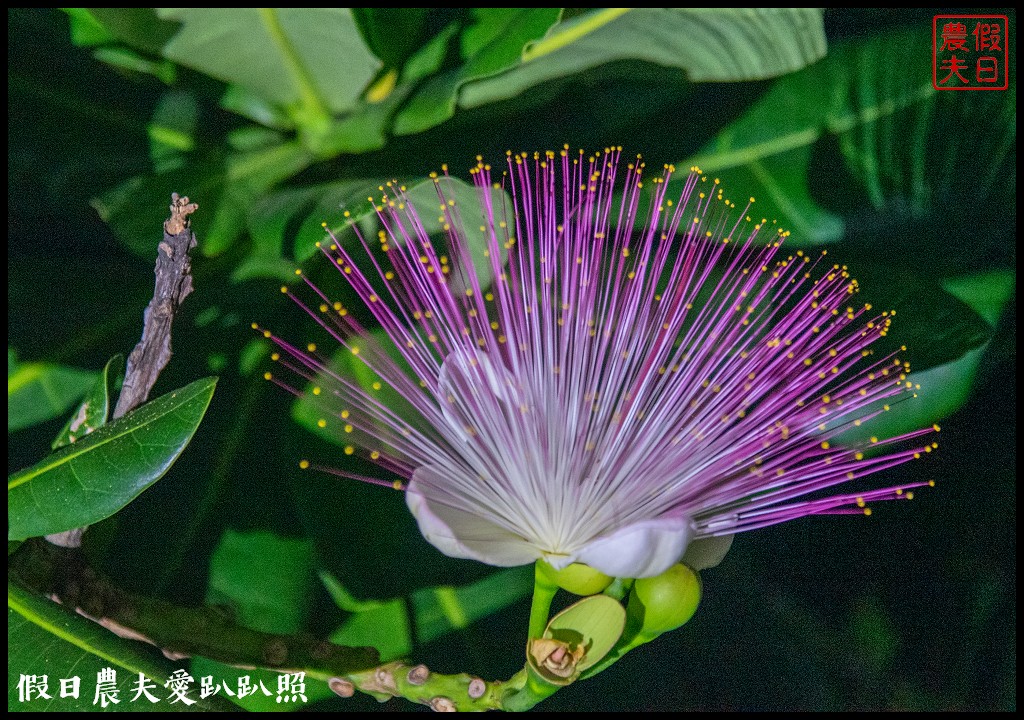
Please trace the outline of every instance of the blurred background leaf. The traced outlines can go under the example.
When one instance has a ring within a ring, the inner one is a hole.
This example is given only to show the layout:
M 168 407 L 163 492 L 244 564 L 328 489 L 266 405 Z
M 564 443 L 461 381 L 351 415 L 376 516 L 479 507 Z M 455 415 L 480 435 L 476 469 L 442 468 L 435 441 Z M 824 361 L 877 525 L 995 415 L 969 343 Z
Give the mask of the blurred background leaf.
M 13 350 L 8 349 L 8 432 L 29 427 L 61 415 L 90 388 L 96 377 L 96 373 L 43 362 L 19 363 Z

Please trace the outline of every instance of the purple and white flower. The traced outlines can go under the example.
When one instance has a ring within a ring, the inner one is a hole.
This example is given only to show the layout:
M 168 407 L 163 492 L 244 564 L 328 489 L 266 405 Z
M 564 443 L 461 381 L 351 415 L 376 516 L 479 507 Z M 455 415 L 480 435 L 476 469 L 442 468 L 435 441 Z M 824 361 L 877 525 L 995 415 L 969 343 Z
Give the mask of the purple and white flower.
M 447 189 L 447 173 L 435 177 L 438 205 L 413 208 L 402 186 L 389 182 L 374 199 L 380 224 L 379 248 L 358 233 L 360 250 L 335 241 L 321 247 L 392 342 L 378 343 L 350 313 L 305 278 L 313 304 L 282 288 L 379 380 L 371 385 L 327 368 L 324 358 L 266 332 L 283 352 L 276 358 L 309 382 L 327 422 L 339 422 L 354 441 L 345 452 L 363 454 L 402 478 L 408 504 L 425 538 L 445 554 L 508 567 L 543 559 L 558 569 L 577 561 L 614 577 L 656 576 L 681 559 L 699 567 L 714 563 L 732 534 L 814 514 L 864 512 L 868 501 L 909 497 L 908 486 L 858 491 L 838 487 L 929 452 L 935 444 L 922 439 L 933 427 L 888 440 L 844 441 L 844 435 L 914 390 L 899 357 L 873 355 L 871 345 L 890 328 L 891 314 L 857 302 L 857 282 L 823 253 L 785 252 L 783 233 L 726 198 L 719 183 L 694 168 L 683 182 L 670 183 L 672 166 L 647 179 L 642 159 L 626 163 L 615 148 L 589 156 L 565 151 L 510 155 L 499 177 L 482 161 L 470 172 L 480 190 L 480 204 L 464 208 Z M 422 220 L 439 210 L 444 242 L 431 242 Z M 383 384 L 394 388 L 412 411 L 400 411 L 378 393 Z

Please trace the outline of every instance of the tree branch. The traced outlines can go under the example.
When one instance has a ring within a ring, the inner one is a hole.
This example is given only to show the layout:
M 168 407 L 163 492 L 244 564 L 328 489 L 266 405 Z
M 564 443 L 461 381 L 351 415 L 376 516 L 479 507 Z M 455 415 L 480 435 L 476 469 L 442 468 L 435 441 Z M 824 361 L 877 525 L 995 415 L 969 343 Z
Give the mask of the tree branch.
M 171 358 L 171 327 L 178 308 L 193 288 L 189 253 L 198 243 L 190 228 L 189 217 L 198 208 L 197 204 L 189 202 L 189 198 L 172 193 L 171 216 L 164 224 L 164 236 L 159 245 L 155 267 L 155 285 L 153 297 L 144 313 L 144 325 L 141 339 L 128 357 L 124 382 L 112 419 L 117 419 L 144 402 L 161 372 Z

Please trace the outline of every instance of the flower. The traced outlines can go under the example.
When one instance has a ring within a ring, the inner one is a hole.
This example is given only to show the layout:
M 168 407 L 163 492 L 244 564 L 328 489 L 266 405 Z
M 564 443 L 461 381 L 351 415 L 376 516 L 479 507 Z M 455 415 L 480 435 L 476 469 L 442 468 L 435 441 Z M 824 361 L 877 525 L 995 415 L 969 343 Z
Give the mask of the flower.
M 412 206 L 405 187 L 389 182 L 374 201 L 381 228 L 379 254 L 356 228 L 360 252 L 337 240 L 320 246 L 392 342 L 378 343 L 346 309 L 298 271 L 321 303 L 308 306 L 291 288 L 281 288 L 378 379 L 371 387 L 329 369 L 322 357 L 266 332 L 284 352 L 282 362 L 309 381 L 326 415 L 354 438 L 346 453 L 360 452 L 408 481 L 400 486 L 425 538 L 446 555 L 507 567 L 544 559 L 557 569 L 579 562 L 610 576 L 650 578 L 683 558 L 696 567 L 714 563 L 735 533 L 813 514 L 867 512 L 867 501 L 911 497 L 907 486 L 834 493 L 833 488 L 931 451 L 934 443 L 908 442 L 933 431 L 932 427 L 892 439 L 844 442 L 844 434 L 913 389 L 898 356 L 875 357 L 870 346 L 889 329 L 892 314 L 856 302 L 857 282 L 822 253 L 783 253 L 784 233 L 724 197 L 721 185 L 694 168 L 683 182 L 670 183 L 671 165 L 647 182 L 644 161 L 622 162 L 620 147 L 586 157 L 568 151 L 509 155 L 499 183 L 481 159 L 471 173 L 480 192 L 479 208 L 455 200 L 446 171 L 434 179 L 449 258 L 429 237 L 423 223 L 433 208 Z M 379 397 L 382 384 L 390 385 L 414 412 L 401 412 Z M 484 251 L 476 272 L 473 249 Z

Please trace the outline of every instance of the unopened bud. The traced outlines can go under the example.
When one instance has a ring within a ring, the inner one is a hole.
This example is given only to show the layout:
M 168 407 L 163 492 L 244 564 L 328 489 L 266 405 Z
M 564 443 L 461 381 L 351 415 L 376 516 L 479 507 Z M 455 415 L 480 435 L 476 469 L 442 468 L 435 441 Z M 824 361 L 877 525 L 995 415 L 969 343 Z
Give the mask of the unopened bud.
M 550 582 L 567 591 L 577 595 L 588 596 L 600 593 L 612 583 L 612 578 L 586 565 L 578 563 L 571 564 L 561 570 L 556 570 L 546 562 L 540 561 L 539 566 L 541 574 Z
M 696 573 L 685 565 L 676 564 L 657 577 L 637 579 L 633 586 L 627 610 L 630 623 L 640 627 L 638 635 L 645 641 L 682 626 L 693 616 L 700 602 L 701 592 L 700 580 Z

